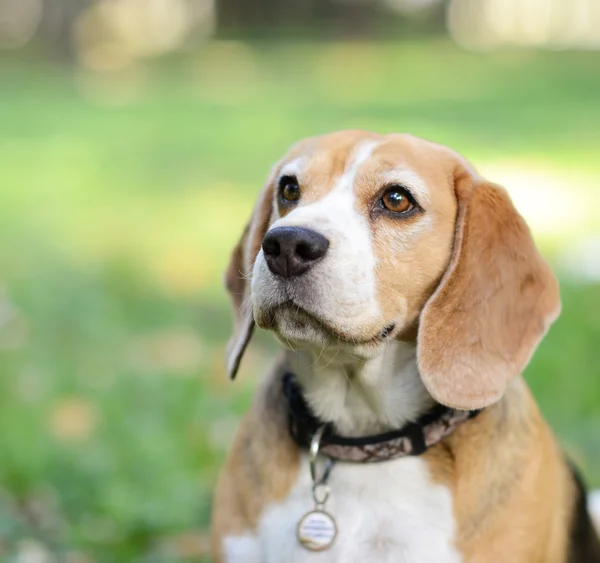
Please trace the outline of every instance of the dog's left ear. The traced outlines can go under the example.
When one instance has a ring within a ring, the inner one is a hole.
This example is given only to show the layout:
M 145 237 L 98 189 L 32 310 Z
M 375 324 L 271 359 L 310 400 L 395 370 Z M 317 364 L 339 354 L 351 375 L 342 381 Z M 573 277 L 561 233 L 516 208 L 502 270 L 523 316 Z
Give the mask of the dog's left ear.
M 250 280 L 254 263 L 261 247 L 262 241 L 271 221 L 273 205 L 273 182 L 271 176 L 260 194 L 252 215 L 244 230 L 241 238 L 233 252 L 225 276 L 225 284 L 231 299 L 234 316 L 234 330 L 226 348 L 227 371 L 231 379 L 235 378 L 244 352 L 252 336 L 255 326 L 250 295 Z
M 433 397 L 440 403 L 459 409 L 479 409 L 498 401 L 502 396 L 510 379 L 522 372 L 539 343 L 560 311 L 558 284 L 547 263 L 538 252 L 526 223 L 516 210 L 504 189 L 478 178 L 461 164 L 456 168 L 454 180 L 458 211 L 453 252 L 448 267 L 438 286 L 421 313 L 417 343 L 418 364 L 423 382 Z

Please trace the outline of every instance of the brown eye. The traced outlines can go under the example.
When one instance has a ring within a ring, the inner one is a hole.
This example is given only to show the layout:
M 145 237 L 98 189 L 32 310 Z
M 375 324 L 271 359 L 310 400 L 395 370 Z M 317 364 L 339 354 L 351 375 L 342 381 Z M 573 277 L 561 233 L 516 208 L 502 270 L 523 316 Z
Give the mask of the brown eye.
M 288 176 L 284 176 L 279 183 L 280 187 L 280 191 L 281 197 L 286 203 L 298 201 L 300 197 L 300 188 L 297 181 L 294 177 Z
M 388 210 L 395 213 L 406 213 L 414 208 L 414 204 L 410 196 L 405 189 L 395 188 L 385 193 L 381 200 L 381 204 Z

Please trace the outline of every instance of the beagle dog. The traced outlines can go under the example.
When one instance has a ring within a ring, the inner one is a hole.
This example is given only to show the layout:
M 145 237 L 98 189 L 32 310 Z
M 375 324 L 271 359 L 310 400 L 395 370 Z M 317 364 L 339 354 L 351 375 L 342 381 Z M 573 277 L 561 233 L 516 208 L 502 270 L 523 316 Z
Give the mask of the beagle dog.
M 272 331 L 283 346 L 282 354 L 260 386 L 251 409 L 242 421 L 215 490 L 212 524 L 213 561 L 228 563 L 320 563 L 575 563 L 600 562 L 600 545 L 588 511 L 582 483 L 563 455 L 521 376 L 536 347 L 560 312 L 558 282 L 535 246 L 528 228 L 503 188 L 481 178 L 466 160 L 448 148 L 408 135 L 345 131 L 301 141 L 274 167 L 229 265 L 225 280 L 234 305 L 235 329 L 228 347 L 228 371 L 233 379 L 255 326 Z

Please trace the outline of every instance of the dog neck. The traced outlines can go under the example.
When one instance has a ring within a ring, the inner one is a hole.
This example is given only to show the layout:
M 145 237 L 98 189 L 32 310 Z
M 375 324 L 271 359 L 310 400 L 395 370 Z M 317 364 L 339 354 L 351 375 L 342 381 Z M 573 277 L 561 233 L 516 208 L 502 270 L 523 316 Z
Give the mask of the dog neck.
M 287 362 L 290 370 L 294 372 L 303 390 L 304 396 L 315 416 L 324 422 L 332 423 L 337 433 L 347 436 L 362 436 L 394 429 L 416 419 L 433 405 L 434 401 L 423 385 L 417 369 L 415 344 L 391 341 L 380 355 L 367 360 L 361 360 L 338 350 L 311 351 L 307 350 L 287 351 Z

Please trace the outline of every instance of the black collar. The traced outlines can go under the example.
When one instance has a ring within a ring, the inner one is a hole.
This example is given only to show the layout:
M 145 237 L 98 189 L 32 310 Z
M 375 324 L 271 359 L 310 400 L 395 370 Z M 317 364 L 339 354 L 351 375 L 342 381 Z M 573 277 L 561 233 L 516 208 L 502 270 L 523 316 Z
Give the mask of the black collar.
M 336 435 L 330 423 L 325 424 L 317 419 L 311 411 L 303 396 L 301 389 L 292 373 L 288 372 L 283 377 L 283 392 L 287 403 L 289 432 L 294 441 L 302 448 L 308 448 L 317 429 L 325 425 L 320 451 L 331 458 L 343 461 L 368 462 L 384 461 L 408 455 L 420 455 L 447 436 L 463 422 L 476 416 L 480 411 L 461 411 L 437 404 L 430 410 L 419 417 L 417 421 L 405 424 L 402 428 L 374 435 L 353 438 Z

